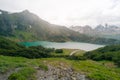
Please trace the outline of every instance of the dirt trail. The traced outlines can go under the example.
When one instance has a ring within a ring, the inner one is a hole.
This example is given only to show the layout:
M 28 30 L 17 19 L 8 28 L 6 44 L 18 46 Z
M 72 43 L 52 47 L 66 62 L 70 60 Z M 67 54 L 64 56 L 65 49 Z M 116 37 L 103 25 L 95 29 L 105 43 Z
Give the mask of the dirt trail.
M 75 54 L 77 52 L 82 51 L 80 50 L 76 50 L 72 52 L 71 52 L 69 56 L 71 56 Z
M 87 78 L 86 77 L 84 74 L 81 74 L 75 71 L 70 67 L 65 68 L 65 67 L 60 66 L 58 67 L 54 67 L 50 65 L 48 65 L 48 71 L 46 71 L 39 69 L 37 71 L 37 76 L 36 74 L 37 80 L 90 80 Z

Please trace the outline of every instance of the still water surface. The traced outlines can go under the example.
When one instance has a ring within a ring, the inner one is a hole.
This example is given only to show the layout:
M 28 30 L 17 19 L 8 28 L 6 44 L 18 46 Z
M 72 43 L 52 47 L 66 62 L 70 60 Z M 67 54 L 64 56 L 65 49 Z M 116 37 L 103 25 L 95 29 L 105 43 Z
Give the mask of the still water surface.
M 28 47 L 31 46 L 36 46 L 40 45 L 48 48 L 54 48 L 58 49 L 63 48 L 76 49 L 81 49 L 87 51 L 93 50 L 101 47 L 104 47 L 104 45 L 93 44 L 89 43 L 75 42 L 62 42 L 58 43 L 60 42 L 56 42 L 42 41 L 38 41 L 36 42 L 23 42 L 19 43 L 22 44 Z

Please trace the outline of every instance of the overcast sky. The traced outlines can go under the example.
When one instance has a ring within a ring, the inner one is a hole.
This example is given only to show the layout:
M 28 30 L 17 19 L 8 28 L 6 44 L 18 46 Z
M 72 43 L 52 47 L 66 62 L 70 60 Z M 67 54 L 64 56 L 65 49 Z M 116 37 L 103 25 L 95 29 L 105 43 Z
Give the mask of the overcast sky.
M 120 25 L 120 0 L 0 0 L 0 9 L 6 10 L 12 12 L 16 12 L 21 11 L 27 9 L 32 12 L 36 14 L 41 18 L 53 24 L 66 25 L 64 26 L 79 25 L 89 25 L 94 26 L 98 24 L 103 24 L 107 23 L 109 24 Z

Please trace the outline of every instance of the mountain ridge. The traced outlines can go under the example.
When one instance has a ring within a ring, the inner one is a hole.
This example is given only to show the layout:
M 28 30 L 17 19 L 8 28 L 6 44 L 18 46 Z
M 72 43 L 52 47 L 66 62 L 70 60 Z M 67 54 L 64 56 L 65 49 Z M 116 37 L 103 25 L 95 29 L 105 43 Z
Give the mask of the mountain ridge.
M 48 22 L 40 18 L 36 15 L 27 10 L 25 10 L 21 12 L 11 13 L 6 11 L 2 11 L 2 13 L 0 15 L 0 35 L 3 36 L 4 36 L 12 40 L 19 41 L 34 41 L 39 40 L 54 41 L 58 42 L 73 41 L 84 42 L 100 44 L 116 44 L 120 43 L 120 41 L 112 39 L 101 38 L 91 37 L 88 36 L 72 30 L 64 26 L 62 26 L 51 24 Z
M 94 28 L 92 28 L 92 27 L 88 25 L 84 26 L 71 26 L 70 29 L 78 32 L 82 34 L 85 34 L 90 36 L 99 37 L 108 38 L 120 40 L 120 35 L 119 37 L 120 33 L 120 27 L 115 25 L 111 25 L 105 24 L 105 26 L 104 26 L 100 24 L 98 25 Z

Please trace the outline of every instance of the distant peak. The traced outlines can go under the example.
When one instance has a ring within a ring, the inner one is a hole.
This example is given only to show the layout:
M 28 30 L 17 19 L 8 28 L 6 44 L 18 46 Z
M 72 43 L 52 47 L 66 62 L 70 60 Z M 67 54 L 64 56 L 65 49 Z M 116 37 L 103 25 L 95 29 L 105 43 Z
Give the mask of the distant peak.
M 8 13 L 8 12 L 0 9 L 0 14 L 4 13 Z
M 23 10 L 25 11 L 21 11 L 24 13 L 30 13 L 29 10 Z
M 5 10 L 1 10 L 0 8 L 0 12 L 3 12 Z

